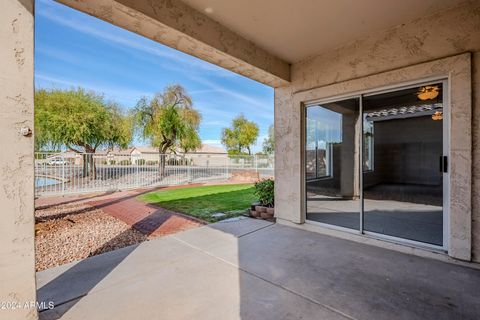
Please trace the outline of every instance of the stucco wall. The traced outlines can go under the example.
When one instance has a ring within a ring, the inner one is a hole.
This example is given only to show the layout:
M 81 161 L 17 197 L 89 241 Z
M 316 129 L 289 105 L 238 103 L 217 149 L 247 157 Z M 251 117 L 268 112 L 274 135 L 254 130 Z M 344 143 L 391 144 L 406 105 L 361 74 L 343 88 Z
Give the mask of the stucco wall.
M 472 86 L 473 90 L 472 119 L 473 158 L 472 181 L 472 252 L 474 260 L 480 261 L 480 71 L 478 70 L 480 62 L 480 1 L 471 1 L 457 7 L 425 17 L 368 37 L 318 55 L 292 65 L 290 85 L 275 89 L 276 179 L 276 214 L 278 218 L 302 223 L 301 212 L 304 200 L 301 195 L 302 185 L 301 141 L 302 135 L 301 124 L 303 115 L 299 111 L 300 106 L 294 103 L 294 93 L 338 83 L 351 80 L 466 52 L 472 52 Z
M 36 319 L 36 307 L 25 308 L 24 302 L 35 301 L 34 237 L 33 194 L 34 190 L 33 173 L 33 139 L 31 135 L 25 136 L 19 133 L 22 127 L 33 127 L 33 43 L 34 39 L 33 12 L 33 0 L 1 0 L 0 5 L 1 18 L 0 23 L 0 127 L 2 131 L 0 137 L 0 145 L 3 149 L 0 153 L 0 213 L 1 217 L 0 230 L 0 301 L 13 304 L 5 304 L 8 310 L 0 310 L 0 319 Z M 11 310 L 16 306 L 18 310 Z

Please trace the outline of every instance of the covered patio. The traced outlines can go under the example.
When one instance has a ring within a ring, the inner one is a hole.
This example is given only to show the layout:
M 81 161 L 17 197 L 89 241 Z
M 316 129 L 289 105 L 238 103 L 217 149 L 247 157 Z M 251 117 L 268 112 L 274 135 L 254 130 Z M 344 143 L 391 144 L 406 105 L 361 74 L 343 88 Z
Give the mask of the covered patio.
M 480 271 L 476 269 L 406 254 L 255 219 L 245 218 L 206 226 L 151 241 L 38 273 L 37 279 L 39 301 L 54 301 L 56 308 L 39 312 L 40 319 L 162 319 L 407 319 L 477 319 L 480 312 L 478 289 L 480 285 Z
M 0 57 L 3 65 L 0 80 L 0 143 L 5 151 L 0 157 L 0 204 L 3 212 L 0 227 L 0 300 L 20 304 L 27 302 L 34 307 L 0 310 L 0 319 L 156 319 L 478 319 L 480 314 L 480 146 L 480 1 L 470 0 L 339 1 L 103 0 L 56 0 L 63 4 L 274 88 L 275 166 L 275 224 L 249 219 L 206 226 L 35 274 L 34 262 L 34 0 L 8 0 L 0 2 Z M 412 128 L 428 128 L 415 120 L 414 114 L 439 128 L 410 136 L 398 134 L 413 132 Z M 315 141 L 309 144 L 308 121 L 316 119 L 320 128 L 314 130 Z M 35 301 L 55 302 L 55 309 L 36 311 Z M 437 95 L 425 102 L 418 97 L 432 86 Z M 412 143 L 426 140 L 427 133 L 435 133 L 430 146 L 419 147 Z M 316 185 L 309 190 L 309 170 L 315 173 Z M 315 169 L 307 160 L 315 152 Z M 318 117 L 309 117 L 309 108 L 317 111 Z M 317 201 L 333 198 L 338 202 Z

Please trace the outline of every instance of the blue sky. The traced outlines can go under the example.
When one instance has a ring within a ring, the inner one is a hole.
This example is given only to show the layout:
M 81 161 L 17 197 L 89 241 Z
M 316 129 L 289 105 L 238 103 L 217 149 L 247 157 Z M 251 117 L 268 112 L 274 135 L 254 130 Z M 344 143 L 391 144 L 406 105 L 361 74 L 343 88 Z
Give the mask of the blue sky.
M 104 94 L 106 99 L 117 101 L 124 109 L 132 108 L 142 96 L 150 97 L 170 84 L 178 83 L 184 86 L 192 97 L 196 109 L 200 111 L 203 119 L 200 129 L 200 135 L 204 143 L 218 145 L 222 128 L 228 126 L 232 118 L 241 113 L 258 124 L 260 128 L 260 136 L 253 151 L 261 151 L 261 144 L 268 132 L 268 127 L 273 121 L 273 89 L 269 87 L 206 62 L 175 50 L 62 5 L 49 0 L 36 0 L 35 48 L 35 88 L 68 88 L 80 86 Z M 146 144 L 141 141 L 135 141 L 135 144 Z

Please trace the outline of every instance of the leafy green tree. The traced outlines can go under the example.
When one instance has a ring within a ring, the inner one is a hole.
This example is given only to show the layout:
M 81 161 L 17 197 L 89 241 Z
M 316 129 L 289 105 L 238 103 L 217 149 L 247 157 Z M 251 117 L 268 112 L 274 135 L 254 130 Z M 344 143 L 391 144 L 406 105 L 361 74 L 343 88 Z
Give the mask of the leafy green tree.
M 111 147 L 116 146 L 125 147 L 132 141 L 132 120 L 114 103 L 105 102 L 103 96 L 94 92 L 87 91 L 81 88 L 67 90 L 53 89 L 49 90 L 43 89 L 35 91 L 35 144 L 38 151 L 47 145 L 51 149 L 66 147 L 78 153 L 89 153 L 84 156 L 84 175 L 96 179 L 96 173 L 93 155 L 99 147 Z
M 160 157 L 159 166 L 160 175 L 163 177 L 165 174 L 166 152 L 175 152 L 179 149 L 185 151 L 194 150 L 201 146 L 201 143 L 198 131 L 201 120 L 201 115 L 193 106 L 192 100 L 183 87 L 179 85 L 172 85 L 165 88 L 163 92 L 157 94 L 150 100 L 143 98 L 138 102 L 134 112 L 136 121 L 136 125 L 140 130 L 144 138 L 149 140 L 152 146 L 158 148 Z
M 268 133 L 268 137 L 264 139 L 263 144 L 263 152 L 268 155 L 270 155 L 274 153 L 275 147 L 274 128 L 273 124 L 269 126 Z
M 251 147 L 256 141 L 258 137 L 259 131 L 258 125 L 254 122 L 248 120 L 241 114 L 232 120 L 232 124 L 230 128 L 223 128 L 222 133 L 221 142 L 227 149 L 230 154 L 242 154 L 246 148 L 249 155 L 251 155 Z

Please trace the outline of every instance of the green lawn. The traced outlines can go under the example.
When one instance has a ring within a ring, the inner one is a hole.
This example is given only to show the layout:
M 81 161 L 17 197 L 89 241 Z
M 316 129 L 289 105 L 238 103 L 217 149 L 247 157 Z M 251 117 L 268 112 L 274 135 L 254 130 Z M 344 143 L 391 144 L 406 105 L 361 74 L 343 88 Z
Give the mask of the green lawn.
M 209 222 L 213 222 L 240 215 L 246 212 L 250 205 L 257 200 L 253 193 L 254 189 L 252 184 L 243 184 L 239 185 L 220 185 L 208 186 L 190 187 L 168 190 L 161 190 L 144 194 L 138 197 L 140 200 L 171 210 L 202 219 Z M 220 212 L 227 214 L 220 218 L 212 217 L 212 214 Z

